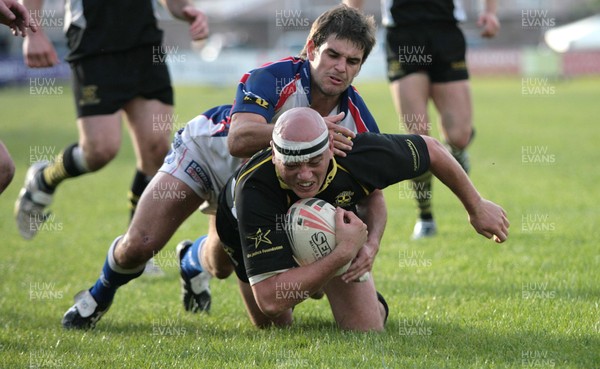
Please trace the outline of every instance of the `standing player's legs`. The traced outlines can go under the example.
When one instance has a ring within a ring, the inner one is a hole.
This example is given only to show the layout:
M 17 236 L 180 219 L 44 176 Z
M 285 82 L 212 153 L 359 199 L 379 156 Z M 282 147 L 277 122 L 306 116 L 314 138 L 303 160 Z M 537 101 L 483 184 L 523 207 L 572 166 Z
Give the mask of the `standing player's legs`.
M 442 25 L 431 28 L 431 39 L 434 46 L 436 62 L 430 71 L 432 84 L 431 97 L 440 116 L 441 130 L 444 136 L 446 146 L 468 174 L 469 170 L 469 161 L 465 149 L 469 144 L 473 135 L 472 118 L 472 109 L 470 87 L 468 80 L 469 76 L 465 59 L 466 51 L 466 44 L 464 36 L 460 28 L 455 25 Z
M 358 282 L 346 283 L 337 277 L 330 280 L 324 288 L 325 293 L 328 299 L 335 319 L 339 327 L 346 330 L 365 331 L 382 331 L 388 315 L 387 306 L 383 297 L 376 292 L 373 280 L 372 278 L 364 282 Z
M 407 131 L 412 134 L 429 135 L 431 127 L 427 109 L 428 107 L 428 101 L 431 91 L 431 85 L 429 77 L 425 72 L 415 72 L 395 80 L 390 83 L 390 88 L 395 106 L 401 120 L 404 124 Z M 419 212 L 417 221 L 414 228 L 412 238 L 417 239 L 425 237 L 432 236 L 436 233 L 436 227 L 433 217 L 431 205 L 432 183 L 432 176 L 430 172 L 427 172 L 411 181 L 412 187 L 417 203 Z
M 136 205 L 144 190 L 161 165 L 169 149 L 169 145 L 171 137 L 171 125 L 161 123 L 173 116 L 173 107 L 158 100 L 137 97 L 127 103 L 124 107 L 129 125 L 129 129 L 136 157 L 136 170 L 130 193 L 129 193 L 131 213 L 132 217 L 135 210 Z
M 112 114 L 94 115 L 80 117 L 77 121 L 79 133 L 79 142 L 64 148 L 52 162 L 42 162 L 34 163 L 29 169 L 26 175 L 25 184 L 20 193 L 15 206 L 15 213 L 18 227 L 22 236 L 27 239 L 34 237 L 47 216 L 44 212 L 44 208 L 51 204 L 54 192 L 59 184 L 64 180 L 99 170 L 115 157 L 119 149 L 121 141 L 121 113 L 118 111 Z
M 434 83 L 432 86 L 432 99 L 440 116 L 441 129 L 448 149 L 461 165 L 466 172 L 469 173 L 470 165 L 466 149 L 470 142 L 473 135 L 472 116 L 472 108 L 470 88 L 468 80 L 457 81 L 442 83 Z
M 117 237 L 110 246 L 100 277 L 92 287 L 77 294 L 75 298 L 75 303 L 65 314 L 62 321 L 63 326 L 68 329 L 89 329 L 94 328 L 96 323 L 109 308 L 118 288 L 141 275 L 147 261 L 162 249 L 178 228 L 198 207 L 204 200 L 182 181 L 169 174 L 160 172 L 152 180 L 140 200 L 138 208 L 125 235 Z M 167 196 L 155 196 L 166 189 L 177 189 L 178 193 L 177 199 Z

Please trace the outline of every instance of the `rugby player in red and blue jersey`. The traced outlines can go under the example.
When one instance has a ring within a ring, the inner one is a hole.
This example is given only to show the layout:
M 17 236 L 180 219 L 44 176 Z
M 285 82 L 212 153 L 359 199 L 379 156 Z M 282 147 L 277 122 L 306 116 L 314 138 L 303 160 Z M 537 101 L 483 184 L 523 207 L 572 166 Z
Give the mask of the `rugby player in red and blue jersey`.
M 175 135 L 170 153 L 138 203 L 138 209 L 126 233 L 116 238 L 111 245 L 100 277 L 94 285 L 76 296 L 74 305 L 66 312 L 62 323 L 65 328 L 91 329 L 110 306 L 117 289 L 142 274 L 145 262 L 162 249 L 180 225 L 201 205 L 205 204 L 210 215 L 208 236 L 202 237 L 194 243 L 183 242 L 177 247 L 181 258 L 184 306 L 188 311 L 207 311 L 210 307 L 210 292 L 208 283 L 211 277 L 225 278 L 233 272 L 233 267 L 221 244 L 215 228 L 214 213 L 216 196 L 227 179 L 237 168 L 243 159 L 269 146 L 273 124 L 280 114 L 293 107 L 310 107 L 324 117 L 329 130 L 334 134 L 334 152 L 341 157 L 352 147 L 352 139 L 357 133 L 380 131 L 362 99 L 351 85 L 375 43 L 375 21 L 360 12 L 345 6 L 338 6 L 324 13 L 314 22 L 301 57 L 286 58 L 263 66 L 242 76 L 233 106 L 217 107 L 195 118 Z M 387 214 L 382 193 L 376 190 L 360 204 L 358 212 L 369 228 L 369 237 L 348 271 L 355 274 L 358 269 L 371 269 L 385 225 Z M 176 189 L 178 195 L 171 198 L 159 194 L 166 189 Z

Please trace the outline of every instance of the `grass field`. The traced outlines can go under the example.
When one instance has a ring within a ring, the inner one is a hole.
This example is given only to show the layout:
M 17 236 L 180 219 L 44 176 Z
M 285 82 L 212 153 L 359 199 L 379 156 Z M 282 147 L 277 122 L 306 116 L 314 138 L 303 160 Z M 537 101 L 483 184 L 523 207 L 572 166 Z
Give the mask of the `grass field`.
M 405 183 L 385 190 L 389 215 L 386 234 L 373 273 L 379 290 L 386 296 L 391 310 L 385 333 L 362 334 L 337 331 L 326 300 L 308 301 L 296 307 L 294 328 L 256 331 L 247 320 L 234 278 L 213 282 L 213 307 L 210 316 L 185 314 L 181 308 L 175 246 L 183 238 L 193 238 L 205 232 L 206 219 L 197 213 L 185 223 L 156 260 L 167 274 L 159 279 L 145 276 L 121 288 L 110 311 L 92 332 L 65 332 L 59 323 L 63 313 L 72 305 L 72 296 L 96 281 L 110 243 L 127 225 L 126 193 L 133 175 L 133 155 L 126 131 L 120 155 L 101 172 L 63 183 L 57 193 L 51 217 L 34 241 L 21 240 L 12 217 L 12 207 L 29 165 L 37 159 L 58 154 L 63 147 L 77 139 L 71 93 L 68 86 L 45 95 L 33 94 L 29 88 L 0 89 L 1 122 L 0 137 L 9 149 L 18 167 L 14 181 L 0 198 L 0 368 L 486 368 L 600 368 L 600 233 L 599 229 L 600 169 L 599 130 L 600 96 L 598 78 L 562 81 L 475 78 L 473 82 L 477 135 L 471 149 L 473 181 L 484 196 L 504 206 L 511 220 L 511 238 L 500 246 L 474 233 L 459 202 L 438 181 L 434 185 L 434 205 L 440 233 L 434 240 L 409 241 L 416 210 Z M 182 87 L 176 89 L 175 128 L 211 106 L 232 101 L 232 88 Z M 386 83 L 360 83 L 356 83 L 384 132 L 400 131 Z

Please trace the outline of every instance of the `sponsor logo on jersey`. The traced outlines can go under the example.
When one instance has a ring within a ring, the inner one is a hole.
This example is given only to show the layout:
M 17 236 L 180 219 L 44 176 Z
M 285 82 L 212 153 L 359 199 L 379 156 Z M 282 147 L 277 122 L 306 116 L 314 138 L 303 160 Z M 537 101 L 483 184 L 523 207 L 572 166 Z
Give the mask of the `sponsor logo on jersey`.
M 200 164 L 192 160 L 188 166 L 186 167 L 185 172 L 197 183 L 209 189 L 213 189 L 212 183 L 208 175 L 201 166 Z
M 254 241 L 254 247 L 257 248 L 263 243 L 268 244 L 272 244 L 271 240 L 268 237 L 271 231 L 272 230 L 268 230 L 264 233 L 260 227 L 253 235 L 247 236 L 248 239 Z
M 265 109 L 268 109 L 269 105 L 269 103 L 264 99 L 260 97 L 247 94 L 244 98 L 243 101 L 244 104 L 254 104 L 259 106 Z
M 416 172 L 420 166 L 420 157 L 417 149 L 415 144 L 409 139 L 406 139 L 405 141 L 408 147 L 411 151 L 411 152 L 413 159 L 413 170 Z

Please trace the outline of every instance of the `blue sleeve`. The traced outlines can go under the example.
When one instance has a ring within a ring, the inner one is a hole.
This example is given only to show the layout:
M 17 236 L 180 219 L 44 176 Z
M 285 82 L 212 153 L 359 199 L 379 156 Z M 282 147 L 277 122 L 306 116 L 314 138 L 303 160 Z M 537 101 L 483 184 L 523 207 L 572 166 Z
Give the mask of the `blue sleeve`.
M 240 112 L 254 113 L 263 116 L 269 123 L 275 114 L 275 109 L 278 99 L 276 88 L 276 78 L 267 68 L 259 68 L 249 73 L 249 75 L 245 76 L 239 84 L 236 93 L 235 101 L 230 115 Z

